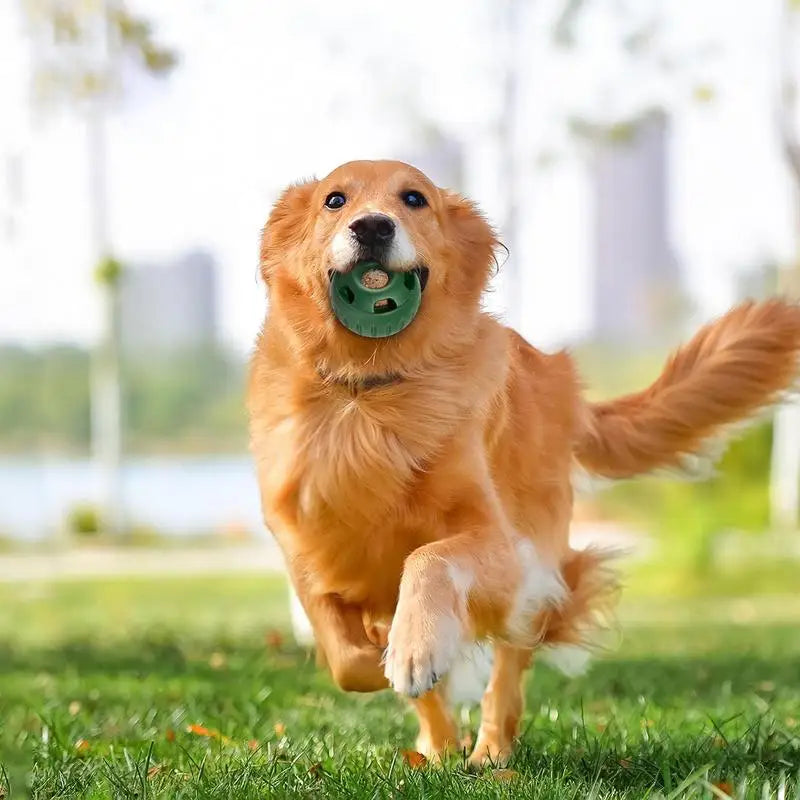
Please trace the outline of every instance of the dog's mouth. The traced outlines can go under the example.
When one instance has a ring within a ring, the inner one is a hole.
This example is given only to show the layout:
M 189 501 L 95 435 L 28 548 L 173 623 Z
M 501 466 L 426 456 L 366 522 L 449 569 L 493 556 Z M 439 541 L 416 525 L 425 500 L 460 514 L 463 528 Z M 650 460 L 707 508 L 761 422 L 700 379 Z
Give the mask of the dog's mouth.
M 424 292 L 429 278 L 429 269 L 425 266 L 420 264 L 409 270 L 401 270 L 404 272 L 416 273 L 419 279 L 421 292 Z M 380 270 L 387 274 L 391 274 L 393 271 L 386 267 L 379 261 L 375 261 L 376 267 Z M 344 274 L 352 271 L 363 260 L 359 259 L 358 261 L 354 261 L 348 268 L 340 272 Z M 337 270 L 329 269 L 327 273 L 330 282 Z

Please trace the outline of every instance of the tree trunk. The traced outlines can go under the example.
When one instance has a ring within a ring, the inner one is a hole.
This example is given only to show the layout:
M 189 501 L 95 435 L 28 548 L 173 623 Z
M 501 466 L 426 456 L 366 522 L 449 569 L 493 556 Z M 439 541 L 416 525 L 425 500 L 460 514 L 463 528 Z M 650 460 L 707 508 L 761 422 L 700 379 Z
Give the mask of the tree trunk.
M 101 330 L 92 360 L 91 391 L 92 426 L 92 448 L 100 484 L 102 529 L 113 535 L 119 535 L 123 526 L 121 475 L 121 409 L 119 363 L 118 306 L 118 287 L 116 279 L 103 276 L 98 282 L 101 306 Z M 104 98 L 98 97 L 93 101 L 87 122 L 87 133 L 93 257 L 97 266 L 110 256 L 107 207 L 107 179 Z
M 796 246 L 794 263 L 782 275 L 781 291 L 796 298 L 800 287 L 800 120 L 798 120 L 796 64 L 792 57 L 798 40 L 798 12 L 793 9 L 793 0 L 785 0 L 784 17 L 781 22 L 780 77 L 781 81 L 778 114 L 779 128 L 788 171 L 794 183 L 795 225 Z M 795 530 L 800 522 L 800 406 L 796 402 L 779 410 L 775 415 L 772 452 L 770 492 L 771 523 L 774 529 Z

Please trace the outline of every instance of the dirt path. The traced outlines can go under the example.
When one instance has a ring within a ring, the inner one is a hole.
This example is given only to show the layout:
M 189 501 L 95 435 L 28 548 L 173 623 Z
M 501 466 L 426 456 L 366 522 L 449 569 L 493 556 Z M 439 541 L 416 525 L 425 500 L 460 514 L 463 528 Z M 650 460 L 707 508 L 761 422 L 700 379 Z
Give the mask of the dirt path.
M 228 573 L 251 573 L 282 572 L 284 568 L 282 557 L 276 545 L 271 540 L 256 544 L 199 548 L 169 548 L 151 549 L 118 547 L 83 547 L 44 554 L 12 554 L 0 555 L 0 582 L 40 581 L 121 576 L 194 575 Z

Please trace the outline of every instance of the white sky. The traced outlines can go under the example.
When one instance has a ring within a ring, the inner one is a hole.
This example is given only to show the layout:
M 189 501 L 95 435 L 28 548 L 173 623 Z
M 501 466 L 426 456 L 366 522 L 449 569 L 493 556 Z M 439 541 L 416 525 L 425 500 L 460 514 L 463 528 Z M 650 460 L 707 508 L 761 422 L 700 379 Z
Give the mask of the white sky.
M 418 132 L 411 111 L 424 114 L 468 145 L 468 192 L 494 217 L 502 210 L 492 134 L 499 98 L 494 65 L 504 45 L 492 37 L 488 2 L 409 0 L 387 13 L 385 5 L 364 0 L 265 2 L 261 0 L 138 0 L 130 6 L 154 20 L 160 38 L 180 52 L 180 66 L 165 83 L 135 78 L 132 92 L 110 122 L 110 217 L 114 248 L 121 259 L 134 261 L 173 255 L 187 248 L 207 244 L 220 259 L 222 336 L 242 351 L 248 347 L 264 313 L 263 289 L 255 282 L 258 234 L 279 187 L 302 176 L 323 174 L 347 159 L 399 156 L 414 150 Z M 703 316 L 721 310 L 731 301 L 734 273 L 769 258 L 786 258 L 792 245 L 790 189 L 773 126 L 779 0 L 723 0 L 647 0 L 646 6 L 661 8 L 668 53 L 689 53 L 706 43 L 719 44 L 717 52 L 664 82 L 646 66 L 620 60 L 606 15 L 591 14 L 581 32 L 583 48 L 559 53 L 543 45 L 554 0 L 540 0 L 525 21 L 525 98 L 520 138 L 520 178 L 525 185 L 524 316 L 519 327 L 537 343 L 550 347 L 589 327 L 590 224 L 586 171 L 577 148 L 562 136 L 557 122 L 567 113 L 608 112 L 666 99 L 673 109 L 672 215 L 674 244 Z M 11 250 L 0 241 L 0 340 L 35 342 L 58 340 L 92 341 L 100 317 L 91 279 L 84 130 L 75 120 L 55 117 L 29 134 L 24 119 L 25 49 L 13 2 L 0 5 L 0 157 L 20 146 L 27 157 L 23 248 Z M 694 82 L 713 83 L 718 94 L 714 103 L 699 105 L 690 99 Z M 536 156 L 545 151 L 558 157 L 547 169 L 536 169 Z M 496 292 L 491 304 L 502 306 L 502 295 Z

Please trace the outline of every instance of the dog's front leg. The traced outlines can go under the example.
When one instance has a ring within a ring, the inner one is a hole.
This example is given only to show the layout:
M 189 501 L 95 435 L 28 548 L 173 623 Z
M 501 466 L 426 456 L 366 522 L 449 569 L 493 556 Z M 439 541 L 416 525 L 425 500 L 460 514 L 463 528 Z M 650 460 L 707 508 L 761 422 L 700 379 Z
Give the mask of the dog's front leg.
M 362 609 L 344 602 L 341 597 L 334 594 L 317 594 L 309 590 L 302 579 L 302 572 L 296 574 L 293 583 L 313 629 L 318 650 L 318 663 L 327 665 L 336 684 L 345 691 L 370 692 L 388 688 L 381 666 L 382 647 L 370 639 L 365 629 Z
M 419 697 L 433 687 L 449 670 L 462 642 L 480 636 L 502 633 L 513 607 L 523 576 L 514 536 L 501 521 L 491 515 L 492 503 L 483 499 L 478 489 L 447 516 L 445 537 L 419 548 L 410 554 L 405 563 L 396 610 L 390 629 L 385 660 L 385 676 L 397 692 L 413 697 Z

